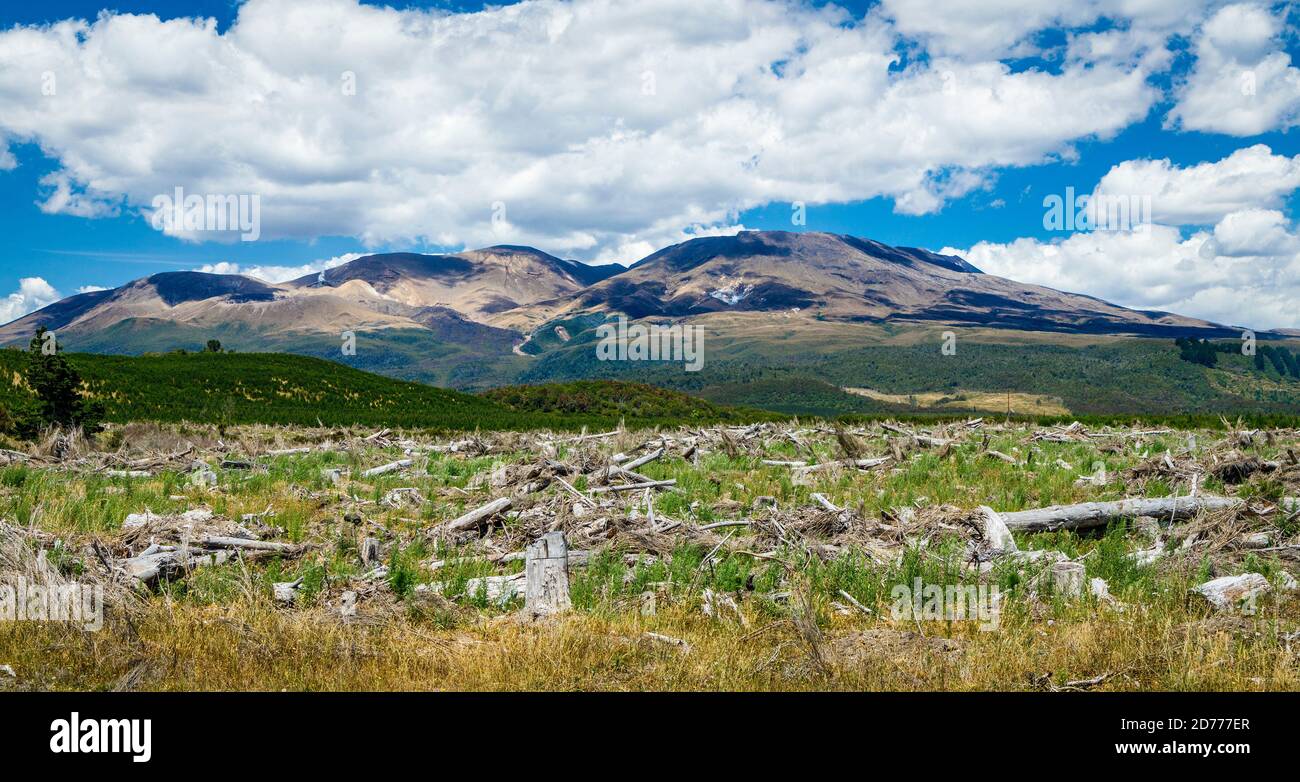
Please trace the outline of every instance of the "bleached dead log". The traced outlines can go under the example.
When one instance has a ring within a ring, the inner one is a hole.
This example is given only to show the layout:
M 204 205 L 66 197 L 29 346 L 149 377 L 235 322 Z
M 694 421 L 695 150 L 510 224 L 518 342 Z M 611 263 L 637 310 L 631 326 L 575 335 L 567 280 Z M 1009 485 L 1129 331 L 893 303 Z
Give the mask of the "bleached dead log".
M 987 506 L 981 506 L 979 510 L 983 513 L 983 537 L 986 544 L 989 548 L 1006 553 L 1014 553 L 1018 552 L 1018 547 L 1010 530 L 1000 515 Z
M 675 486 L 677 481 L 673 479 L 657 481 L 650 481 L 633 484 L 616 485 L 596 487 L 588 489 L 589 494 L 597 494 L 613 492 L 630 491 L 652 488 L 661 488 Z
M 856 599 L 846 591 L 842 589 L 839 590 L 839 594 L 858 610 L 868 616 L 873 616 L 873 612 Z
M 589 434 L 568 438 L 557 440 L 554 442 L 580 442 L 595 439 L 602 439 L 615 436 L 619 434 L 619 430 L 615 430 L 609 432 L 593 434 Z
M 839 512 L 843 509 L 830 502 L 823 494 L 814 492 L 810 495 L 813 500 L 827 510 L 834 512 Z
M 984 455 L 986 455 L 1014 465 L 1019 463 L 1014 457 L 996 450 L 986 450 Z
M 629 471 L 637 469 L 639 467 L 656 460 L 662 456 L 664 452 L 664 448 L 660 448 L 624 464 L 619 465 L 619 468 L 624 471 Z
M 1092 502 L 1002 513 L 998 514 L 1011 531 L 1040 532 L 1064 529 L 1079 530 L 1103 527 L 1113 520 L 1146 516 L 1174 521 L 1188 518 L 1202 511 L 1213 511 L 1243 508 L 1246 502 L 1239 498 L 1202 495 L 1196 497 L 1138 498 L 1107 502 Z
M 1119 602 L 1109 591 L 1108 583 L 1103 578 L 1092 578 L 1089 582 L 1089 588 L 1092 595 L 1101 603 L 1116 607 L 1122 607 Z
M 716 522 L 700 526 L 699 529 L 703 531 L 728 527 L 745 527 L 753 525 L 751 520 L 729 520 Z
M 569 610 L 572 606 L 569 590 L 567 545 L 563 532 L 556 531 L 548 533 L 528 546 L 526 550 L 525 579 L 525 612 L 533 618 L 549 616 Z
M 230 537 L 218 536 L 204 536 L 199 542 L 202 547 L 216 549 L 238 549 L 262 551 L 281 553 L 296 553 L 302 548 L 295 544 Z
M 279 582 L 273 583 L 273 598 L 276 603 L 284 605 L 291 605 L 296 602 L 298 588 L 303 583 L 303 579 L 299 578 L 291 582 Z
M 490 602 L 503 604 L 520 595 L 524 590 L 526 576 L 524 572 L 516 574 L 469 579 L 465 585 L 464 595 L 473 598 L 481 597 Z M 442 594 L 447 587 L 442 582 L 426 585 L 419 585 L 415 588 L 417 592 L 426 590 Z
M 763 459 L 760 463 L 767 466 L 778 466 L 795 468 L 811 466 L 807 461 L 790 461 Z
M 150 584 L 160 577 L 167 576 L 198 567 L 219 565 L 228 561 L 231 553 L 226 550 L 211 551 L 189 556 L 182 551 L 172 549 L 143 554 L 121 561 L 121 565 L 127 574 L 142 584 Z
M 108 470 L 104 473 L 109 477 L 126 478 L 145 478 L 152 477 L 152 472 L 141 470 Z
M 497 514 L 509 509 L 512 505 L 511 499 L 502 497 L 468 512 L 453 520 L 438 526 L 435 530 L 439 532 L 451 532 L 479 526 L 482 522 Z
M 374 477 L 402 470 L 412 466 L 414 460 L 410 459 L 402 459 L 392 462 L 369 469 L 363 472 L 363 477 Z
M 571 494 L 581 501 L 582 505 L 574 507 L 576 508 L 582 507 L 589 507 L 592 509 L 599 509 L 598 504 L 588 496 L 577 489 L 562 477 L 556 475 L 556 480 Z M 576 510 L 574 515 L 579 515 Z
M 1228 576 L 1215 579 L 1193 588 L 1190 592 L 1203 598 L 1217 610 L 1232 610 L 1244 613 L 1253 613 L 1257 598 L 1266 594 L 1272 589 L 1269 582 L 1263 575 L 1256 573 L 1248 573 L 1236 576 Z

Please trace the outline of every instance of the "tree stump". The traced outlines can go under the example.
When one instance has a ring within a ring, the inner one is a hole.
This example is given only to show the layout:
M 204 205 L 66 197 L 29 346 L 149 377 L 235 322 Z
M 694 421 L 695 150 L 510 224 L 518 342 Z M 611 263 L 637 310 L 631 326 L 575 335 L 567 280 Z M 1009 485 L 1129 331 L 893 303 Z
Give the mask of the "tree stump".
M 1049 570 L 1056 592 L 1067 598 L 1078 598 L 1085 592 L 1085 567 L 1082 563 L 1070 561 L 1055 562 Z
M 361 559 L 363 565 L 368 565 L 377 564 L 381 562 L 380 548 L 381 544 L 378 538 L 372 537 L 367 537 L 363 539 L 361 547 Z
M 526 548 L 525 589 L 525 611 L 533 618 L 548 616 L 568 610 L 572 607 L 567 570 L 568 560 L 567 542 L 562 531 L 549 532 Z

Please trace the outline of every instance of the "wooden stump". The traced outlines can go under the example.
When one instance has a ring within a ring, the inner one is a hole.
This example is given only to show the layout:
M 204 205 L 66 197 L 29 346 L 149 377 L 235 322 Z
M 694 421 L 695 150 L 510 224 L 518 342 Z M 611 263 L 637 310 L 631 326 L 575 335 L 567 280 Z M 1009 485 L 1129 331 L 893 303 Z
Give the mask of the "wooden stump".
M 1086 580 L 1085 575 L 1085 567 L 1082 563 L 1070 561 L 1061 561 L 1053 564 L 1049 570 L 1056 592 L 1067 598 L 1078 598 L 1084 593 Z
M 381 561 L 381 544 L 378 538 L 372 537 L 367 537 L 363 539 L 361 547 L 361 559 L 363 565 L 368 565 L 379 564 Z
M 534 618 L 547 616 L 569 610 L 571 606 L 567 571 L 568 561 L 567 543 L 562 532 L 556 531 L 548 533 L 528 546 L 526 551 L 525 588 L 525 611 Z

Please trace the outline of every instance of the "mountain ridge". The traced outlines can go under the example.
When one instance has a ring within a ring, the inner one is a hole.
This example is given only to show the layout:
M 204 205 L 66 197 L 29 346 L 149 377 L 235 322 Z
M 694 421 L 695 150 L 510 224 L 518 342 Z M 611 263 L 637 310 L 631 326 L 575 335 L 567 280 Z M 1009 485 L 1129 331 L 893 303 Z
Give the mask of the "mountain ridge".
M 71 350 L 130 354 L 200 348 L 210 338 L 242 352 L 292 352 L 328 358 L 396 377 L 459 387 L 485 387 L 513 382 L 546 353 L 586 343 L 594 326 L 615 316 L 707 323 L 712 316 L 749 314 L 779 317 L 792 328 L 812 324 L 946 325 L 997 329 L 1011 339 L 1021 332 L 1158 337 L 1193 336 L 1221 338 L 1240 334 L 1238 328 L 1164 312 L 1124 308 L 1095 297 L 1024 284 L 986 273 L 961 258 L 908 247 L 893 247 L 865 238 L 822 232 L 744 231 L 728 236 L 697 237 L 653 252 L 630 266 L 593 267 L 520 245 L 501 245 L 449 254 L 381 253 L 363 256 L 326 270 L 275 284 L 247 276 L 190 271 L 161 272 L 112 289 L 72 295 L 0 327 L 0 344 L 23 346 L 39 326 L 53 329 Z M 349 333 L 355 335 L 356 355 L 339 352 Z

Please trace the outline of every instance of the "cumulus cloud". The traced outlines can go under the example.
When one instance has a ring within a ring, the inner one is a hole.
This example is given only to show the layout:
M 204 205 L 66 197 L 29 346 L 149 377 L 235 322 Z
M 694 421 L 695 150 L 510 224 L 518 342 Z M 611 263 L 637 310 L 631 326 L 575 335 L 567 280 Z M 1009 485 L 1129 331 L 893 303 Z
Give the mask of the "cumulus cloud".
M 225 33 L 211 21 L 110 14 L 0 32 L 0 136 L 36 143 L 59 163 L 41 208 L 92 217 L 120 207 L 145 211 L 153 197 L 181 185 L 187 193 L 260 195 L 262 237 L 299 239 L 342 234 L 366 242 L 469 246 L 522 242 L 581 259 L 609 259 L 617 247 L 660 246 L 689 226 L 731 227 L 740 211 L 774 201 L 849 202 L 884 196 L 906 215 L 928 213 L 990 181 L 995 169 L 1069 157 L 1077 140 L 1109 137 L 1146 115 L 1160 94 L 1148 81 L 1164 60 L 1137 56 L 1160 40 L 1082 44 L 1057 71 L 1014 71 L 1001 62 L 943 53 L 900 69 L 897 50 L 917 17 L 897 2 L 855 20 L 840 8 L 780 0 L 622 2 L 618 0 L 537 0 L 471 13 L 381 8 L 346 0 L 248 0 Z M 1085 7 L 1137 6 L 1133 19 L 1154 19 L 1159 0 L 1110 0 Z M 42 74 L 57 75 L 55 95 L 42 94 Z
M 1052 241 L 1024 238 L 1008 243 L 981 242 L 967 249 L 945 248 L 942 252 L 960 254 L 986 272 L 1067 291 L 1090 294 L 1127 307 L 1168 311 L 1226 324 L 1260 328 L 1300 328 L 1300 314 L 1294 304 L 1300 296 L 1300 238 L 1278 212 L 1248 211 L 1228 215 L 1212 230 L 1198 230 L 1185 238 L 1176 227 L 1156 225 L 1144 232 L 1094 231 Z
M 998 58 L 1044 54 L 1042 46 L 1035 41 L 1035 34 L 1050 28 L 1077 28 L 1092 25 L 1102 19 L 1116 20 L 1119 28 L 1098 34 L 1085 33 L 1079 41 L 1070 43 L 1071 56 L 1078 56 L 1092 48 L 1092 54 L 1101 56 L 1134 55 L 1138 46 L 1160 46 L 1165 34 L 1183 29 L 1190 19 L 1197 19 L 1213 0 L 1081 0 L 1067 3 L 1051 0 L 882 0 L 882 7 L 901 32 L 922 42 L 933 53 L 972 58 Z
M 28 277 L 20 279 L 19 288 L 0 301 L 0 323 L 7 323 L 31 312 L 61 299 L 60 293 L 41 277 Z
M 1102 177 L 1092 194 L 1116 197 L 1149 196 L 1153 214 L 1145 216 L 1142 230 L 1093 230 L 1050 241 L 1024 237 L 1008 243 L 981 242 L 967 249 L 946 248 L 942 251 L 961 255 L 988 273 L 1063 290 L 1097 296 L 1124 306 L 1168 311 L 1228 324 L 1267 328 L 1300 327 L 1300 312 L 1293 304 L 1300 296 L 1300 236 L 1281 208 L 1300 184 L 1300 158 L 1275 155 L 1263 144 L 1236 151 L 1223 159 L 1180 168 L 1167 160 L 1138 160 L 1119 163 Z
M 206 264 L 195 270 L 209 273 L 243 275 L 274 283 L 285 282 L 341 265 L 364 256 L 360 253 L 348 253 L 295 266 L 259 265 L 244 267 L 237 263 L 224 261 L 213 264 Z
M 1195 44 L 1196 61 L 1191 72 L 1177 91 L 1178 102 L 1170 112 L 1166 123 L 1180 128 L 1245 136 L 1295 127 L 1300 121 L 1300 69 L 1292 67 L 1290 56 L 1282 50 L 1279 38 L 1285 21 L 1281 11 L 1276 15 L 1262 4 L 1242 3 L 1223 7 L 1201 26 Z
M 1212 225 L 1231 213 L 1249 209 L 1278 209 L 1289 195 L 1300 187 L 1300 155 L 1291 158 L 1274 154 L 1268 146 L 1260 144 L 1238 150 L 1218 161 L 1183 167 L 1173 165 L 1169 159 L 1127 161 L 1114 166 L 1099 182 L 1094 193 L 1105 196 L 1150 196 L 1153 221 L 1169 225 Z

